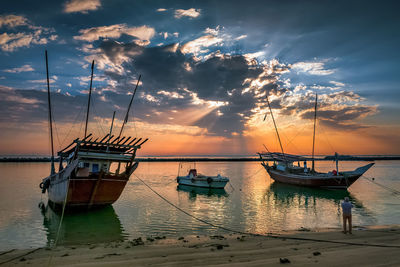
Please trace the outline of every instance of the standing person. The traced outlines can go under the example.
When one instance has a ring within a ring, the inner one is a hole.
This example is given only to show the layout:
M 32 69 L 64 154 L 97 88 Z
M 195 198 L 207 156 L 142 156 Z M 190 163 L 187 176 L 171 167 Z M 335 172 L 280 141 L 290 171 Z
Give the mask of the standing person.
M 346 225 L 348 220 L 349 228 L 349 233 L 352 234 L 352 215 L 351 210 L 353 206 L 349 200 L 349 198 L 345 196 L 344 201 L 341 205 L 342 206 L 343 220 L 343 233 L 346 234 L 347 232 Z

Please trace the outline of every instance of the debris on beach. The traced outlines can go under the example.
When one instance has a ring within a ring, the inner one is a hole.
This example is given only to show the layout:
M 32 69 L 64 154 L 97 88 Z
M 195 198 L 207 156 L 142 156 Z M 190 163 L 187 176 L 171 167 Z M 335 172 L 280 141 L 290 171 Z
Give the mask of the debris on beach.
M 290 263 L 290 260 L 286 258 L 281 258 L 279 259 L 281 264 L 283 264 Z
M 131 241 L 128 242 L 133 246 L 144 245 L 144 243 L 141 237 L 140 237 L 136 239 L 134 239 Z

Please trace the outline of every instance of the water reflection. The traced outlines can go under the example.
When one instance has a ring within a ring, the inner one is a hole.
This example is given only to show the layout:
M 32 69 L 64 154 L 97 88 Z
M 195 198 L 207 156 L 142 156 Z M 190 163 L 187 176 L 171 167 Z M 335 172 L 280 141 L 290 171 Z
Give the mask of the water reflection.
M 124 230 L 114 208 L 110 205 L 101 208 L 88 211 L 77 211 L 64 214 L 57 245 L 58 244 L 69 245 L 76 244 L 99 243 L 103 242 L 120 241 L 124 240 L 125 238 Z M 44 217 L 43 224 L 47 234 L 47 244 L 49 245 L 53 244 L 56 239 L 61 217 L 61 213 L 52 209 L 48 204 L 42 211 Z
M 367 209 L 360 200 L 359 200 L 350 192 L 346 190 L 335 190 L 316 188 L 312 188 L 273 182 L 267 190 L 265 194 L 265 200 L 270 203 L 273 198 L 275 206 L 276 205 L 287 208 L 292 208 L 315 209 L 315 213 L 318 206 L 326 208 L 330 206 L 337 206 L 337 213 L 341 213 L 340 206 L 341 201 L 347 196 L 354 205 L 354 210 L 361 215 L 366 217 L 371 220 L 374 215 L 374 213 Z
M 303 187 L 292 185 L 275 182 L 273 182 L 270 186 L 265 195 L 273 195 L 276 200 L 282 203 L 292 202 L 296 200 L 297 202 L 301 200 L 303 201 L 305 206 L 307 206 L 309 202 L 314 202 L 318 199 L 322 199 L 329 200 L 333 201 L 334 203 L 338 203 L 346 197 L 356 200 L 347 190 L 334 190 L 315 188 Z
M 227 197 L 228 195 L 228 193 L 224 190 L 226 189 L 206 188 L 197 187 L 182 185 L 178 185 L 177 187 L 177 191 L 181 191 L 188 192 L 189 194 L 189 198 L 196 198 L 198 194 L 199 195 L 213 196 L 222 197 L 220 196 Z

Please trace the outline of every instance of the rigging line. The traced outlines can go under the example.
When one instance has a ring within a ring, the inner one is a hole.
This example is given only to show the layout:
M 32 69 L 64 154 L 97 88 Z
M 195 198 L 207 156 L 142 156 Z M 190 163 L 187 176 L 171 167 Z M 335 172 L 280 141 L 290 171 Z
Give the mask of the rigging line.
M 364 176 L 361 178 L 363 178 L 368 181 L 385 189 L 395 194 L 400 194 L 400 191 L 397 190 L 384 185 L 374 181 Z
M 287 146 L 289 146 L 291 144 L 296 147 L 294 148 L 297 150 L 298 150 L 296 146 L 293 144 L 295 143 L 292 143 L 299 134 L 304 132 L 304 129 L 309 125 L 304 125 L 302 129 L 298 131 L 297 132 L 295 136 L 287 142 Z M 289 138 L 286 137 L 286 134 L 285 136 L 288 140 Z
M 68 132 L 65 136 L 61 144 L 63 145 L 69 136 L 69 135 L 74 127 L 83 109 L 83 107 L 81 104 L 79 111 L 76 116 L 73 122 L 72 121 L 72 125 L 73 126 L 69 127 L 69 131 Z M 78 134 L 79 136 L 79 133 Z
M 297 154 L 301 154 L 301 153 L 300 151 L 294 143 L 291 143 L 295 150 L 296 150 Z M 285 133 L 281 133 L 284 135 L 282 136 L 286 138 L 285 139 L 289 140 L 289 138 L 287 137 Z M 289 141 L 286 143 L 286 147 L 288 147 L 290 143 L 290 141 Z M 293 141 L 293 138 L 292 139 Z
M 287 162 L 284 152 L 283 148 L 279 134 L 275 121 L 272 111 L 268 97 L 268 96 L 267 94 L 266 98 L 268 105 L 275 128 L 276 132 L 279 142 L 282 153 L 282 156 L 284 157 L 286 164 Z
M 102 126 L 99 122 L 100 121 L 96 120 L 97 129 L 99 134 L 101 135 L 105 135 L 106 133 L 106 132 Z M 92 100 L 93 113 L 99 117 L 100 117 L 99 113 L 97 111 L 96 106 L 95 97 L 93 97 Z M 101 133 L 100 131 L 101 129 Z
M 62 145 L 60 142 L 60 140 L 57 126 L 55 120 L 54 115 L 53 117 L 53 121 L 56 134 L 58 144 L 59 148 L 59 150 L 61 149 Z
M 327 240 L 311 238 L 293 237 L 287 236 L 283 236 L 275 233 L 265 234 L 259 234 L 241 231 L 236 230 L 226 227 L 209 222 L 198 217 L 193 215 L 174 204 L 153 189 L 151 187 L 135 174 L 133 172 L 133 175 L 154 193 L 167 203 L 183 213 L 196 220 L 211 226 L 217 228 L 230 232 L 245 235 L 274 238 L 277 239 L 287 239 L 291 240 L 310 241 L 318 242 L 323 243 L 328 243 L 341 244 L 357 246 L 377 247 L 396 248 L 400 248 L 400 246 L 394 245 L 375 244 L 361 243 L 349 242 L 343 241 Z
M 321 129 L 326 142 L 327 142 L 331 149 L 334 154 L 335 150 L 329 141 L 329 139 L 327 138 L 325 130 L 321 123 L 319 123 L 319 128 Z

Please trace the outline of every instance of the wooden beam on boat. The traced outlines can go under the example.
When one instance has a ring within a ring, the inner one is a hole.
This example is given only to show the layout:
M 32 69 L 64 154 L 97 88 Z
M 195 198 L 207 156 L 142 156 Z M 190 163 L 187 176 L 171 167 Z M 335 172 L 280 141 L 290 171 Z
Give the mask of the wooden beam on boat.
M 140 147 L 142 145 L 149 140 L 148 139 L 147 137 L 144 141 L 137 145 L 138 146 Z
M 133 139 L 127 144 L 125 145 L 131 145 L 137 138 L 136 137 Z
M 111 134 L 107 134 L 98 142 L 101 143 Z
M 58 152 L 59 155 L 61 153 L 70 147 L 74 144 L 75 144 L 78 139 L 79 141 L 79 138 L 76 138 L 76 139 L 63 149 Z
M 118 141 L 115 145 L 119 145 L 126 137 L 123 137 L 119 140 Z
M 112 142 L 110 142 L 111 140 L 114 136 L 115 135 L 111 135 L 111 137 L 110 135 L 106 141 L 102 141 L 99 145 L 105 146 L 106 145 Z
M 118 135 L 115 139 L 114 137 L 114 140 L 111 141 L 111 137 L 109 142 L 107 143 L 109 144 L 113 144 L 118 140 L 119 140 L 120 137 Z
M 129 136 L 123 143 L 118 146 L 119 148 L 121 145 L 125 145 L 125 143 L 126 143 L 130 140 L 131 136 Z
M 89 134 L 86 137 L 81 140 L 80 140 L 80 142 L 83 142 L 87 140 L 87 138 L 91 137 L 92 136 L 92 133 Z M 79 140 L 78 140 L 79 141 Z
M 134 146 L 142 140 L 142 138 L 139 138 L 136 142 L 131 145 L 132 146 Z

